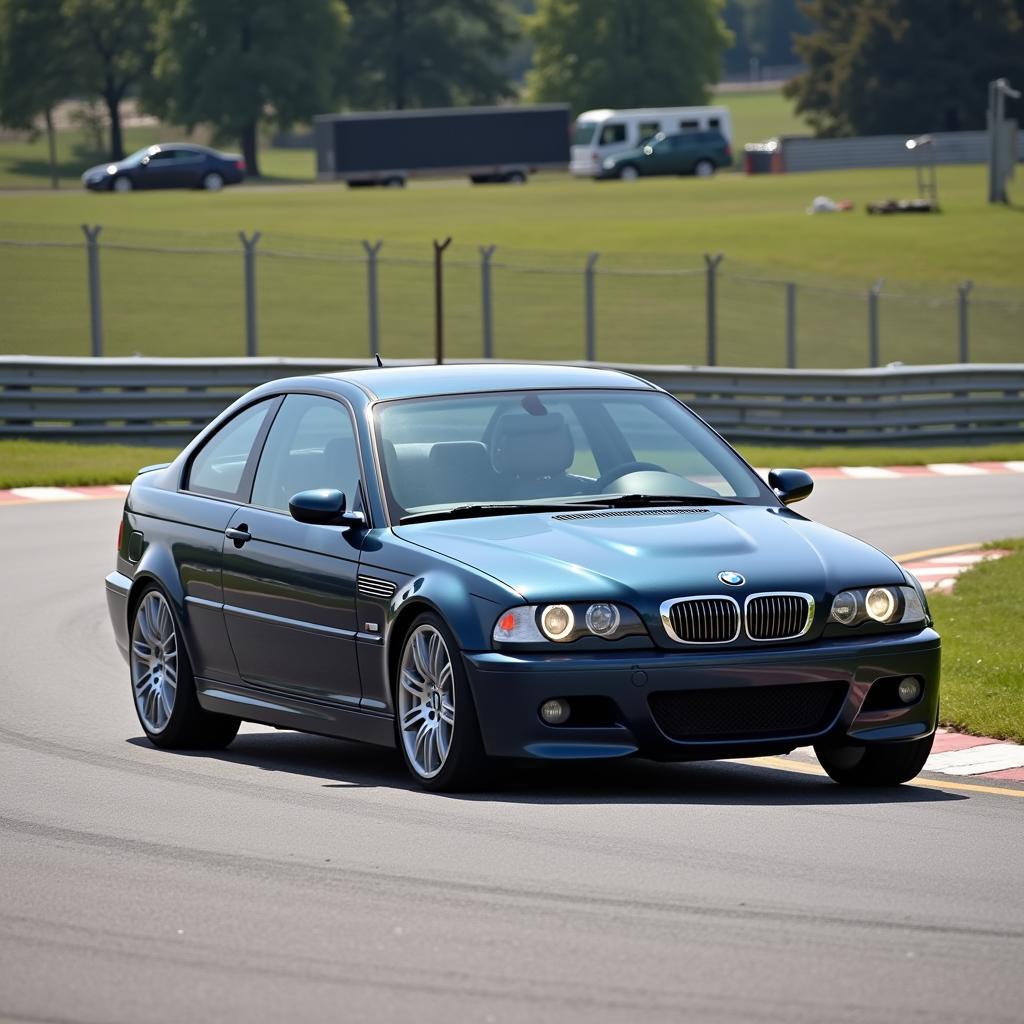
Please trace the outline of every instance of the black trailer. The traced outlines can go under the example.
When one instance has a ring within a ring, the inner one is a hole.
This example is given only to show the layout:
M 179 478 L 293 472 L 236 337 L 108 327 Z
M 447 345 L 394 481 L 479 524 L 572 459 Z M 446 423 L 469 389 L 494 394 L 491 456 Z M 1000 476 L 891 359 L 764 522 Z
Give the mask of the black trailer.
M 544 168 L 565 169 L 569 163 L 570 115 L 567 104 L 523 106 L 449 108 L 327 115 L 318 115 L 314 120 L 318 180 L 345 180 L 351 185 L 403 185 L 409 177 L 467 175 L 475 182 L 525 182 L 529 173 Z

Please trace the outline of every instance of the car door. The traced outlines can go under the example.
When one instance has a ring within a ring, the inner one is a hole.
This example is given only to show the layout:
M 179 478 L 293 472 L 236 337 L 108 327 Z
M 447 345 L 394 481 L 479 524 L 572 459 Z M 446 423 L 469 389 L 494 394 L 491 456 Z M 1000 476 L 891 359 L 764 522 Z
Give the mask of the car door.
M 333 526 L 300 523 L 289 516 L 288 501 L 298 491 L 319 488 L 337 488 L 345 493 L 350 510 L 362 507 L 358 452 L 353 419 L 347 404 L 337 398 L 299 393 L 287 395 L 273 422 L 256 469 L 250 502 L 233 516 L 223 549 L 224 618 L 240 676 L 247 683 L 311 699 L 356 705 L 361 697 L 355 640 L 357 629 L 356 600 L 357 570 L 363 531 Z
M 140 165 L 136 180 L 139 186 L 143 188 L 165 188 L 174 186 L 177 172 L 176 167 L 175 151 L 168 149 L 162 149 L 145 157 Z
M 182 148 L 173 150 L 174 158 L 173 187 L 196 187 L 207 169 L 208 159 L 205 153 L 195 150 Z

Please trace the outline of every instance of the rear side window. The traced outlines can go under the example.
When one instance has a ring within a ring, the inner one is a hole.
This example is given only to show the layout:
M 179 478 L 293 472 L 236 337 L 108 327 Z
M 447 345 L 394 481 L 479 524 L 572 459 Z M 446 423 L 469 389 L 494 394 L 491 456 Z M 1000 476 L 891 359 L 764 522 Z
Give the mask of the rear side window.
M 294 394 L 286 398 L 267 437 L 255 476 L 252 494 L 252 505 L 287 513 L 290 498 L 300 491 L 325 488 L 340 490 L 345 494 L 349 510 L 359 505 L 359 474 L 358 453 L 352 419 L 345 405 L 332 399 L 318 396 Z
M 638 141 L 641 143 L 648 141 L 654 136 L 658 134 L 661 130 L 660 122 L 639 123 L 638 130 Z
M 266 400 L 248 408 L 231 419 L 209 439 L 192 460 L 186 484 L 187 490 L 227 499 L 241 500 L 241 492 L 247 477 L 246 471 L 250 464 L 254 447 L 274 400 Z
M 625 142 L 626 136 L 626 125 L 623 123 L 610 123 L 603 126 L 599 139 L 599 145 L 608 145 L 621 143 Z

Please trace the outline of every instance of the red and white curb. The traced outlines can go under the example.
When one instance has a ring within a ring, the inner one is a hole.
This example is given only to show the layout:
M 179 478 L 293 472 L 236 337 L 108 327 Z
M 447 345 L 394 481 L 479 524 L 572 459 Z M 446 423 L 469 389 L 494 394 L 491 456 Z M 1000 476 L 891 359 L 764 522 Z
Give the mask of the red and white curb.
M 848 466 L 807 468 L 807 472 L 815 479 L 832 479 L 885 480 L 915 477 L 960 477 L 988 475 L 1024 474 L 1024 461 L 984 461 L 980 462 L 945 463 L 899 466 Z M 757 472 L 766 478 L 769 470 L 760 467 Z
M 979 550 L 966 550 L 902 563 L 921 583 L 925 591 L 951 592 L 958 576 L 981 562 L 995 560 L 1011 553 L 1002 549 Z
M 97 499 L 123 498 L 129 489 L 129 485 L 119 485 L 70 487 L 23 487 L 4 490 L 0 490 L 0 505 L 8 505 L 47 502 L 70 502 Z

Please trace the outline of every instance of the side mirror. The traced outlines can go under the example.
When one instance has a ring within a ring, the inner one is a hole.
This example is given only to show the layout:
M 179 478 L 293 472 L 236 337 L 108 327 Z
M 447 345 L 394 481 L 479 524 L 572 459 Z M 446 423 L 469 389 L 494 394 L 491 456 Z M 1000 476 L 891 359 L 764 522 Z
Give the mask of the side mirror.
M 348 528 L 365 526 L 365 518 L 361 512 L 346 511 L 346 499 L 343 493 L 335 489 L 316 489 L 303 491 L 293 495 L 289 502 L 289 512 L 295 520 L 303 523 L 323 525 L 338 525 Z
M 769 472 L 768 481 L 769 485 L 784 504 L 788 505 L 801 500 L 810 495 L 813 489 L 813 478 L 803 470 L 795 469 L 774 469 Z

